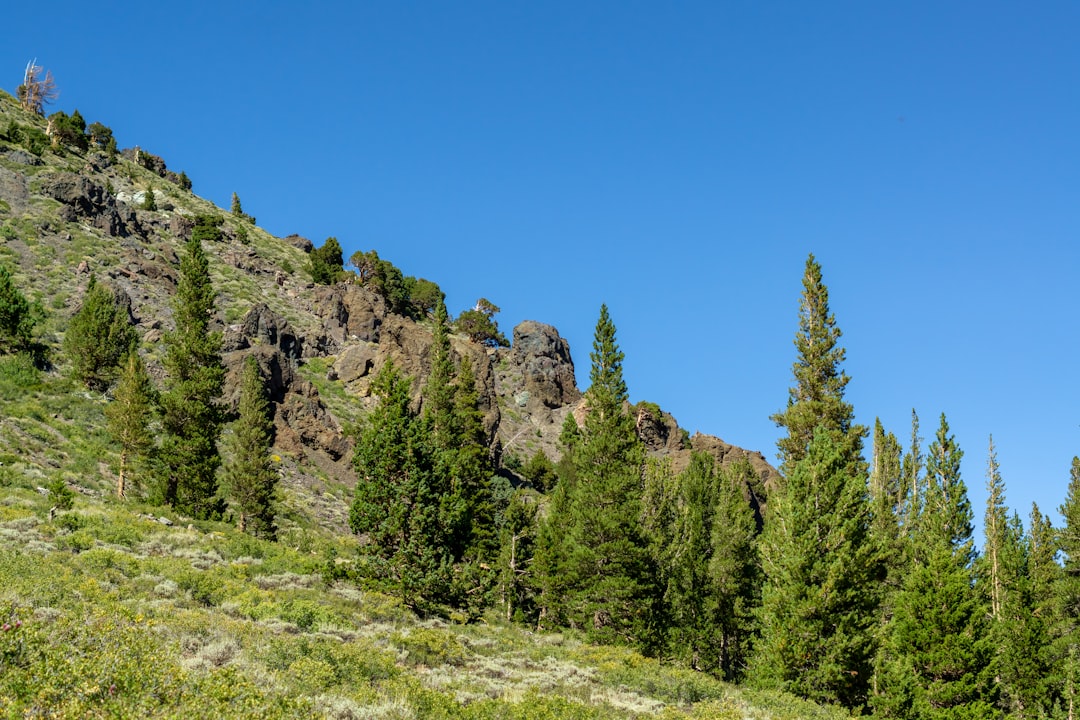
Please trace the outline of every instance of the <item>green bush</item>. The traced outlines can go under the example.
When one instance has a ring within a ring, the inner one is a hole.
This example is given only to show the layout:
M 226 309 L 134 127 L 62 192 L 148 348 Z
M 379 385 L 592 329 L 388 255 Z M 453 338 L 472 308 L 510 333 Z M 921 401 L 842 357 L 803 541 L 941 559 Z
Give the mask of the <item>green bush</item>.
M 421 665 L 432 667 L 441 665 L 464 666 L 467 654 L 465 648 L 457 637 L 449 632 L 425 628 L 414 628 L 407 632 L 395 632 L 391 637 L 391 643 L 407 652 L 405 663 L 414 666 Z
M 329 237 L 322 246 L 311 251 L 308 270 L 313 282 L 326 285 L 336 283 L 343 269 L 342 248 L 335 237 Z
M 61 110 L 48 117 L 52 128 L 53 138 L 55 142 L 61 145 L 71 146 L 83 151 L 87 150 L 89 146 L 89 139 L 86 134 L 86 122 L 77 109 L 69 116 Z

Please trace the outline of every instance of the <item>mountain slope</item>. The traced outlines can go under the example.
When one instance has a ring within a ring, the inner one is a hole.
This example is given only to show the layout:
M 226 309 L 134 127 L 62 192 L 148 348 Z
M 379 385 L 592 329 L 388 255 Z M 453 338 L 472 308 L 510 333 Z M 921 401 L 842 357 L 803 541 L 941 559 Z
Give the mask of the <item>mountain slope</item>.
M 137 148 L 118 154 L 35 148 L 11 138 L 11 124 L 45 132 L 46 120 L 23 112 L 11 97 L 0 92 L 0 261 L 12 269 L 18 286 L 43 309 L 37 338 L 49 349 L 53 367 L 42 372 L 19 357 L 0 356 L 0 625 L 0 707 L 8 717 L 53 712 L 56 716 L 425 717 L 835 717 L 835 713 L 781 695 L 755 694 L 619 649 L 589 646 L 572 634 L 534 634 L 493 617 L 469 626 L 418 618 L 392 598 L 332 579 L 332 567 L 355 552 L 356 542 L 345 529 L 353 485 L 351 429 L 370 407 L 370 379 L 389 358 L 415 379 L 415 395 L 430 366 L 431 327 L 389 311 L 381 296 L 355 284 L 313 286 L 304 270 L 311 242 L 271 236 L 246 218 L 232 216 L 186 190 L 164 161 Z M 221 523 L 191 521 L 172 512 L 112 498 L 119 453 L 104 429 L 105 396 L 86 391 L 68 376 L 68 361 L 60 350 L 64 333 L 92 274 L 126 295 L 151 373 L 160 378 L 160 338 L 172 325 L 170 304 L 181 245 L 203 215 L 222 217 L 221 239 L 206 244 L 230 376 L 225 397 L 234 403 L 241 359 L 252 354 L 269 373 L 276 431 L 274 457 L 283 485 L 279 544 L 255 540 Z M 453 351 L 474 361 L 489 440 L 506 474 L 521 483 L 511 468 L 540 449 L 557 460 L 559 431 L 566 414 L 583 410 L 569 347 L 554 328 L 529 321 L 514 329 L 511 349 L 490 349 L 455 336 Z M 749 456 L 760 476 L 760 485 L 748 489 L 756 502 L 773 471 L 762 457 L 702 434 L 687 439 L 671 417 L 649 402 L 635 407 L 638 431 L 652 453 L 683 465 L 694 448 L 726 461 Z M 77 492 L 73 511 L 59 513 L 45 488 L 58 480 Z M 155 209 L 142 209 L 150 192 Z

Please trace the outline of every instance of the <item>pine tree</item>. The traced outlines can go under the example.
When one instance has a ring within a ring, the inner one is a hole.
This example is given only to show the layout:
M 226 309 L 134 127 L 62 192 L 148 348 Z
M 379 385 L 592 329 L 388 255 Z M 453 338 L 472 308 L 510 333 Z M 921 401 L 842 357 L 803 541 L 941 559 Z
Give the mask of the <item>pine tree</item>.
M 543 568 L 543 615 L 556 623 L 584 629 L 591 639 L 601 642 L 624 642 L 650 650 L 658 640 L 653 615 L 658 598 L 655 568 L 648 551 L 648 540 L 640 525 L 640 499 L 644 451 L 631 418 L 624 409 L 628 391 L 622 376 L 622 354 L 615 339 L 615 328 L 606 306 L 602 306 L 593 343 L 591 379 L 584 425 L 570 450 L 576 478 L 570 483 L 560 479 L 541 540 L 537 565 Z
M 725 681 L 734 682 L 741 680 L 750 657 L 757 628 L 755 613 L 761 602 L 762 575 L 757 543 L 758 528 L 755 514 L 746 497 L 747 488 L 758 479 L 749 461 L 744 459 L 727 466 L 720 473 L 711 538 L 712 549 L 708 570 L 716 600 L 716 641 L 719 646 L 719 670 Z
M 224 417 L 218 402 L 222 394 L 225 375 L 221 357 L 221 334 L 209 330 L 214 308 L 214 292 L 210 281 L 208 260 L 200 241 L 194 237 L 186 245 L 186 252 L 181 262 L 177 292 L 173 302 L 174 331 L 165 334 L 165 355 L 162 361 L 167 373 L 164 391 L 161 395 L 162 437 L 156 457 L 157 499 L 197 518 L 212 518 L 220 515 L 224 505 L 218 495 L 217 470 L 221 462 L 216 445 Z
M 903 588 L 896 596 L 883 651 L 889 661 L 880 668 L 877 683 L 880 691 L 873 699 L 874 713 L 883 717 L 926 719 L 993 716 L 994 691 L 986 676 L 992 650 L 987 633 L 985 608 L 974 587 L 973 562 L 972 511 L 959 470 L 961 453 L 942 414 L 940 427 L 927 455 L 927 499 L 912 540 L 913 566 L 905 576 Z
M 853 407 L 842 398 L 850 378 L 840 367 L 847 352 L 838 344 L 842 334 L 830 310 L 828 290 L 822 280 L 821 267 L 812 254 L 806 260 L 799 316 L 799 330 L 795 339 L 797 359 L 793 366 L 795 385 L 790 388 L 787 408 L 771 417 L 779 426 L 787 429 L 787 436 L 778 441 L 782 475 L 787 476 L 807 453 L 809 445 L 819 428 L 832 433 L 834 441 L 850 460 L 852 472 L 857 470 L 856 459 L 861 457 L 862 439 L 867 433 L 864 427 L 853 424 L 854 414 Z
M 387 362 L 373 381 L 372 390 L 380 404 L 369 414 L 358 437 L 353 462 L 359 479 L 348 521 L 353 532 L 367 536 L 362 551 L 373 576 L 390 582 L 399 596 L 412 607 L 447 597 L 453 559 L 440 517 L 441 492 L 434 471 L 433 451 L 429 439 L 429 425 L 411 408 L 409 393 L 411 381 L 401 376 L 391 361 Z
M 522 622 L 527 618 L 535 620 L 535 608 L 536 598 L 532 581 L 533 565 L 538 525 L 538 506 L 534 498 L 519 490 L 512 497 L 504 515 L 504 519 L 500 529 L 500 545 L 501 551 L 498 563 L 499 573 L 498 583 L 499 599 L 504 611 L 505 620 Z
M 885 584 L 882 590 L 886 594 L 897 589 L 904 560 L 904 545 L 901 534 L 906 495 L 903 475 L 900 444 L 894 434 L 886 432 L 879 418 L 875 423 L 873 439 L 873 456 L 869 483 L 872 518 L 871 535 L 882 556 L 884 575 L 882 579 Z
M 877 593 L 871 589 L 879 575 L 875 548 L 869 537 L 870 510 L 866 498 L 866 476 L 852 475 L 849 449 L 836 441 L 835 434 L 824 428 L 815 435 L 807 453 L 795 466 L 782 489 L 770 495 L 760 547 L 762 566 L 765 578 L 759 615 L 762 635 L 748 676 L 761 685 L 782 689 L 818 702 L 837 703 L 852 708 L 865 704 L 875 649 L 874 636 L 877 608 Z
M 1017 682 L 1021 689 L 1021 697 L 1024 702 L 1024 717 L 1048 716 L 1060 697 L 1054 648 L 1055 594 L 1063 570 L 1057 559 L 1059 551 L 1058 534 L 1048 518 L 1041 513 L 1037 505 L 1033 503 L 1027 536 L 1026 606 L 1022 620 L 1026 630 L 1025 638 L 1017 643 L 1026 646 L 1031 660 L 1025 665 L 1026 681 L 1020 672 Z
M 984 519 L 984 532 L 985 536 L 984 553 L 985 576 L 990 604 L 990 617 L 997 622 L 1002 621 L 1006 579 L 1006 574 L 1004 554 L 1009 541 L 1008 535 L 1009 531 L 1007 510 L 1004 499 L 1004 485 L 1000 472 L 992 436 L 989 441 L 989 450 L 987 476 L 987 504 Z
M 123 363 L 123 368 L 111 402 L 104 408 L 109 432 L 121 447 L 119 471 L 117 482 L 117 496 L 122 499 L 127 495 L 128 471 L 133 465 L 149 458 L 154 445 L 149 426 L 154 410 L 155 392 L 144 364 L 136 350 L 132 349 Z
M 719 609 L 714 584 L 709 572 L 713 549 L 712 536 L 719 483 L 714 458 L 703 453 L 693 453 L 689 467 L 670 483 L 673 487 L 658 505 L 661 511 L 656 517 L 666 519 L 670 529 L 659 534 L 654 545 L 665 587 L 664 600 L 668 617 L 667 649 L 674 657 L 699 670 L 717 671 L 721 667 L 719 637 L 715 631 Z
M 30 349 L 35 319 L 32 305 L 15 284 L 12 274 L 6 266 L 0 264 L 0 352 L 13 353 Z
M 273 428 L 264 380 L 255 357 L 250 354 L 245 360 L 240 382 L 239 415 L 232 425 L 232 434 L 228 437 L 230 453 L 223 469 L 224 480 L 229 497 L 235 502 L 239 516 L 237 526 L 240 531 L 271 539 L 276 538 L 275 517 L 275 495 L 278 477 L 271 461 L 270 452 L 272 444 Z
M 909 538 L 915 533 L 917 519 L 922 510 L 925 493 L 922 474 L 924 458 L 921 449 L 922 439 L 919 435 L 919 419 L 916 411 L 912 408 L 911 417 L 911 438 L 908 452 L 903 456 L 902 471 L 905 497 L 903 522 L 905 533 Z
M 133 350 L 137 343 L 136 333 L 125 308 L 121 307 L 112 291 L 97 282 L 95 276 L 91 275 L 82 303 L 72 318 L 64 337 L 64 350 L 71 360 L 75 377 L 91 389 L 99 391 L 106 389 L 116 375 L 121 360 Z

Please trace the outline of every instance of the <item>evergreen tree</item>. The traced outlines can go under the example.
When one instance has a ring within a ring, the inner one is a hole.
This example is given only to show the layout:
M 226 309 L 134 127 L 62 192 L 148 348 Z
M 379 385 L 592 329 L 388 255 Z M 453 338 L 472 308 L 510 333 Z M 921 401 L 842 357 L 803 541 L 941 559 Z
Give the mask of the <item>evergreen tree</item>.
M 116 375 L 120 361 L 134 349 L 137 343 L 136 333 L 125 308 L 121 307 L 112 291 L 97 282 L 95 276 L 91 275 L 82 303 L 72 318 L 64 337 L 64 350 L 71 360 L 75 377 L 91 389 L 99 391 L 106 389 Z
M 761 603 L 762 574 L 758 548 L 758 526 L 756 517 L 746 495 L 758 480 L 756 472 L 746 459 L 727 465 L 720 473 L 712 533 L 712 551 L 708 569 L 716 599 L 716 641 L 719 646 L 719 670 L 726 681 L 733 682 L 742 680 L 752 652 L 757 630 L 756 612 Z
M 1005 565 L 1005 554 L 1010 541 L 1007 511 L 1004 498 L 1004 485 L 1000 472 L 992 436 L 989 441 L 989 454 L 987 474 L 987 504 L 984 519 L 984 530 L 985 538 L 983 559 L 985 567 L 984 573 L 990 605 L 990 617 L 999 623 L 1003 617 L 1003 607 L 1005 600 L 1007 571 Z
M 186 251 L 180 266 L 180 276 L 173 304 L 174 330 L 165 334 L 165 352 L 163 364 L 167 373 L 164 390 L 160 397 L 162 421 L 162 438 L 156 457 L 157 499 L 197 518 L 212 518 L 220 515 L 224 505 L 218 495 L 217 470 L 221 462 L 216 445 L 224 417 L 218 402 L 223 390 L 225 372 L 221 357 L 221 333 L 210 331 L 210 321 L 214 311 L 214 292 L 210 281 L 208 260 L 200 241 L 194 237 L 186 245 Z
M 922 474 L 924 458 L 921 449 L 922 439 L 919 435 L 919 419 L 916 411 L 912 409 L 911 437 L 909 450 L 904 456 L 902 466 L 903 481 L 905 494 L 903 523 L 906 535 L 910 538 L 916 532 L 916 522 L 921 511 L 925 493 Z
M 894 434 L 886 431 L 879 419 L 875 421 L 873 440 L 873 456 L 869 482 L 872 518 L 871 535 L 881 555 L 883 575 L 882 600 L 886 602 L 888 594 L 898 589 L 900 576 L 904 563 L 904 544 L 902 536 L 902 525 L 907 494 L 903 475 L 900 444 Z
M 392 362 L 387 362 L 373 381 L 372 390 L 380 402 L 369 415 L 358 437 L 353 463 L 359 477 L 349 517 L 350 528 L 355 533 L 367 536 L 362 551 L 373 576 L 390 582 L 400 597 L 411 606 L 443 599 L 448 593 L 452 562 L 448 539 L 440 521 L 441 495 L 436 477 L 428 423 L 411 408 L 409 396 L 410 381 L 399 374 Z
M 856 459 L 861 458 L 862 438 L 867 434 L 864 427 L 853 424 L 854 414 L 852 406 L 843 399 L 849 378 L 841 368 L 846 352 L 839 344 L 841 333 L 830 310 L 828 290 L 822 280 L 821 267 L 812 254 L 806 260 L 799 316 L 799 330 L 795 339 L 797 359 L 793 366 L 795 385 L 789 389 L 788 403 L 783 411 L 772 416 L 777 425 L 787 430 L 787 436 L 778 441 L 782 475 L 786 477 L 807 453 L 809 445 L 819 428 L 832 433 L 834 442 L 850 460 L 850 468 L 854 473 L 858 470 Z
M 12 274 L 6 266 L 0 264 L 0 352 L 13 353 L 30 349 L 32 342 L 32 334 L 35 323 L 35 318 L 32 306 L 15 284 Z
M 535 620 L 535 608 L 536 600 L 532 578 L 538 519 L 538 506 L 534 498 L 519 490 L 512 497 L 506 510 L 500 530 L 500 545 L 501 551 L 498 563 L 499 573 L 498 583 L 499 599 L 507 621 L 523 621 L 527 618 Z
M 615 341 L 615 328 L 606 306 L 602 306 L 593 344 L 591 379 L 584 425 L 570 450 L 576 478 L 567 484 L 561 477 L 541 541 L 538 563 L 544 570 L 543 589 L 544 615 L 555 623 L 584 629 L 592 640 L 603 642 L 627 642 L 649 650 L 658 642 L 653 619 L 658 593 L 648 542 L 639 522 L 644 449 L 636 434 L 633 420 L 623 409 L 628 394 L 622 375 L 623 354 Z
M 1055 666 L 1054 628 L 1055 612 L 1055 593 L 1063 570 L 1057 559 L 1059 548 L 1058 536 L 1049 519 L 1041 513 L 1037 505 L 1033 503 L 1027 536 L 1027 565 L 1025 578 L 1026 604 L 1021 619 L 1024 634 L 1015 644 L 1023 647 L 1027 654 L 1027 662 L 1023 662 L 1016 680 L 1023 706 L 1019 714 L 1024 717 L 1044 717 L 1049 715 L 1060 699 L 1058 670 Z
M 880 692 L 872 698 L 875 712 L 879 716 L 918 719 L 993 717 L 995 694 L 986 674 L 992 651 L 986 624 L 987 612 L 975 589 L 973 571 L 972 511 L 958 467 L 962 454 L 942 414 L 940 427 L 927 455 L 927 499 L 912 542 L 914 565 L 905 576 L 903 588 L 896 596 L 885 642 L 886 664 L 880 669 L 877 681 Z
M 670 652 L 696 669 L 715 671 L 720 669 L 720 639 L 715 631 L 719 609 L 714 584 L 709 572 L 713 549 L 712 536 L 719 483 L 713 457 L 702 453 L 694 453 L 687 469 L 678 475 L 671 511 L 674 515 L 669 538 L 663 537 L 659 557 L 666 588 L 664 598 L 670 622 L 667 643 Z
M 229 444 L 230 453 L 223 469 L 225 485 L 231 499 L 235 502 L 239 516 L 237 526 L 240 531 L 271 539 L 277 536 L 274 522 L 277 473 L 271 463 L 270 451 L 272 446 L 273 428 L 264 380 L 255 357 L 250 354 L 245 360 L 240 382 L 239 415 L 233 424 Z
M 782 689 L 818 702 L 839 703 L 852 708 L 865 704 L 875 649 L 874 636 L 878 594 L 871 589 L 879 574 L 875 548 L 869 537 L 870 510 L 866 497 L 866 476 L 851 475 L 850 448 L 838 443 L 835 434 L 824 428 L 815 435 L 807 453 L 795 466 L 782 489 L 770 495 L 760 547 L 764 581 L 760 614 L 761 636 L 749 676 L 761 685 Z
M 308 269 L 314 283 L 328 285 L 337 282 L 338 277 L 343 270 L 343 260 L 341 247 L 336 237 L 328 237 L 322 246 L 311 251 Z
M 144 364 L 136 350 L 132 349 L 126 357 L 113 399 L 105 408 L 108 430 L 121 448 L 119 471 L 117 483 L 117 497 L 123 498 L 127 495 L 128 471 L 133 465 L 148 458 L 155 445 L 149 427 L 154 411 L 155 392 Z

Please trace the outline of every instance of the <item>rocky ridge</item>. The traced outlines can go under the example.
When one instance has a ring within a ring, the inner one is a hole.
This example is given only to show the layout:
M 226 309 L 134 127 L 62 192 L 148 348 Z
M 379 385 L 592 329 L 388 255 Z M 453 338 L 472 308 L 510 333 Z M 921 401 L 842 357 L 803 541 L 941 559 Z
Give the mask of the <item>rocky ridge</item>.
M 176 284 L 181 244 L 190 237 L 196 214 L 212 213 L 225 217 L 221 240 L 206 246 L 218 299 L 217 329 L 223 334 L 224 359 L 229 371 L 226 399 L 235 404 L 241 359 L 253 353 L 269 379 L 278 451 L 285 459 L 285 486 L 297 495 L 337 498 L 320 506 L 320 521 L 343 528 L 348 488 L 356 481 L 350 465 L 353 444 L 346 430 L 370 407 L 370 380 L 389 359 L 414 379 L 414 399 L 419 404 L 421 384 L 431 365 L 431 326 L 390 312 L 380 296 L 358 285 L 314 286 L 302 271 L 313 243 L 297 235 L 279 239 L 180 188 L 162 159 L 138 150 L 111 157 L 102 152 L 46 151 L 40 159 L 0 139 L 0 260 L 12 267 L 19 285 L 49 310 L 45 328 L 49 345 L 58 346 L 69 318 L 77 307 L 92 272 L 124 296 L 141 335 L 149 366 L 160 375 L 156 342 L 172 325 L 170 302 Z M 568 413 L 583 414 L 585 398 L 578 387 L 570 347 L 553 326 L 527 320 L 514 328 L 511 348 L 491 349 L 454 336 L 453 353 L 472 360 L 491 447 L 496 454 L 526 459 L 539 449 L 557 461 L 559 431 Z M 677 470 L 686 465 L 693 450 L 711 453 L 723 463 L 747 457 L 763 482 L 747 491 L 754 503 L 775 472 L 760 453 L 744 450 L 707 435 L 686 436 L 672 416 L 649 402 L 634 406 L 638 431 L 652 456 L 669 457 Z M 21 111 L 10 97 L 0 92 L 0 130 L 10 122 L 45 124 Z M 153 192 L 157 209 L 143 210 L 140 200 Z

